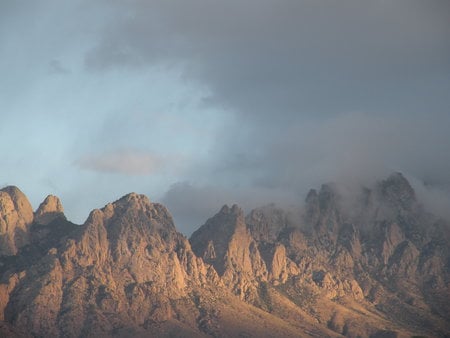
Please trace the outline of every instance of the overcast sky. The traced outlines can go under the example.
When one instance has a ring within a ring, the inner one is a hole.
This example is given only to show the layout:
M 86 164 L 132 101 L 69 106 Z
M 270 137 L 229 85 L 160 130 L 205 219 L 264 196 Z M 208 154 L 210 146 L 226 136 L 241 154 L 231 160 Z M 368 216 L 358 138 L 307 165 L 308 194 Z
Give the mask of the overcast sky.
M 210 217 L 224 203 L 241 203 L 246 209 L 270 202 L 300 204 L 309 189 L 325 182 L 338 180 L 364 182 L 382 178 L 393 171 L 401 171 L 417 182 L 425 182 L 442 202 L 450 185 L 450 2 L 430 0 L 347 0 L 335 1 L 303 0 L 108 0 L 0 0 L 0 185 L 16 184 L 27 194 L 35 208 L 50 193 L 60 197 L 71 220 L 82 224 L 90 211 L 133 191 L 148 195 L 151 200 L 165 203 L 175 216 L 178 228 L 187 233 Z

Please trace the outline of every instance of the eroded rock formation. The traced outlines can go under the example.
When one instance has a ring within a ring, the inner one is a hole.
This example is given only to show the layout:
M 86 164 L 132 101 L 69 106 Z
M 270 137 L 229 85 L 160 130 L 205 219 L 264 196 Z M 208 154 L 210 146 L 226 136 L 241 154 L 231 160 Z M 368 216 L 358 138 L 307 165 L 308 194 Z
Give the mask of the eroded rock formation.
M 242 208 L 225 206 L 194 233 L 189 240 L 177 231 L 168 210 L 160 204 L 151 202 L 146 196 L 133 193 L 92 212 L 83 225 L 75 225 L 65 218 L 62 205 L 57 197 L 49 195 L 34 213 L 26 197 L 15 187 L 0 189 L 0 337 L 70 337 L 221 336 L 290 337 L 303 336 L 368 337 L 425 335 L 438 337 L 450 334 L 449 302 L 450 286 L 450 223 L 434 216 L 424 210 L 407 180 L 399 173 L 369 188 L 363 188 L 351 203 L 343 197 L 336 185 L 328 184 L 310 191 L 302 208 L 287 211 L 272 205 L 253 210 L 245 218 Z

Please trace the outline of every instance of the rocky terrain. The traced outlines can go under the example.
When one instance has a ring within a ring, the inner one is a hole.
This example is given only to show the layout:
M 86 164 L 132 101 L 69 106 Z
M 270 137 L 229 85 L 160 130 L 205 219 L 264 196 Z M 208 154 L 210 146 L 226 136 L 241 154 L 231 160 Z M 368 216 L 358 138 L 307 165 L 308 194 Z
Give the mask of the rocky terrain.
M 247 215 L 237 206 L 225 206 L 196 231 L 189 240 L 177 230 L 167 209 L 161 204 L 153 203 L 145 196 L 132 193 L 100 209 L 93 210 L 83 225 L 76 225 L 66 219 L 60 199 L 48 196 L 35 212 L 24 194 L 14 186 L 0 189 L 0 337 L 145 337 L 149 336 L 186 337 L 342 337 L 443 337 L 450 336 L 450 222 L 436 217 L 423 208 L 408 181 L 397 172 L 373 187 L 363 188 L 351 199 L 343 196 L 336 185 L 328 184 L 309 192 L 302 207 L 285 210 L 272 205 L 253 210 Z

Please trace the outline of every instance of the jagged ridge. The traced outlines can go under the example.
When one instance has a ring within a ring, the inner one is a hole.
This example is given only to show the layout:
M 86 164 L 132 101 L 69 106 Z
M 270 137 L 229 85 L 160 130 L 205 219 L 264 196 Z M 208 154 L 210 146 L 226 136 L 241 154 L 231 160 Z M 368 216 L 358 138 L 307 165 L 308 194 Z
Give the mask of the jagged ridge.
M 91 213 L 82 226 L 66 221 L 61 203 L 56 196 L 48 196 L 34 214 L 26 197 L 15 186 L 0 190 L 0 254 L 0 334 L 4 336 L 54 336 L 75 337 L 84 336 L 239 336 L 377 336 L 414 335 L 440 336 L 449 334 L 449 223 L 427 213 L 417 200 L 414 191 L 402 174 L 396 173 L 371 188 L 363 188 L 349 211 L 337 185 L 328 184 L 309 192 L 303 209 L 287 211 L 271 205 L 251 211 L 246 218 L 238 206 L 225 206 L 187 239 L 178 232 L 167 209 L 144 196 L 132 193 Z

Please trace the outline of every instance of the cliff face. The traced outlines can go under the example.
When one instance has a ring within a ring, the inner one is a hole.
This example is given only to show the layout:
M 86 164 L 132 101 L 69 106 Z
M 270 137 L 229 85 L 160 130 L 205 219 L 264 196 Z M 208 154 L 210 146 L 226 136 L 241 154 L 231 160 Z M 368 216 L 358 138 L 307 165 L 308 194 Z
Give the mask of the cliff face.
M 259 280 L 267 280 L 267 270 L 259 252 L 256 243 L 250 235 L 245 223 L 243 211 L 236 204 L 231 208 L 224 206 L 217 215 L 210 219 L 191 236 L 191 241 L 194 252 L 207 263 L 211 264 L 222 278 L 225 284 L 243 299 L 249 300 L 254 298 L 254 294 L 258 284 Z
M 0 335 L 7 337 L 32 336 L 36 337 L 143 336 L 249 336 L 262 337 L 317 336 L 444 336 L 450 334 L 449 302 L 450 286 L 450 224 L 431 215 L 422 208 L 407 180 L 400 174 L 396 174 L 372 187 L 362 189 L 359 196 L 349 204 L 334 185 L 323 185 L 319 191 L 311 190 L 301 210 L 287 211 L 271 205 L 251 211 L 246 217 L 238 206 L 225 206 L 194 233 L 189 241 L 178 232 L 167 209 L 144 196 L 132 193 L 91 213 L 83 225 L 74 225 L 65 218 L 62 205 L 58 198 L 49 195 L 34 214 L 25 196 L 16 188 L 7 188 L 0 191 L 0 295 Z

